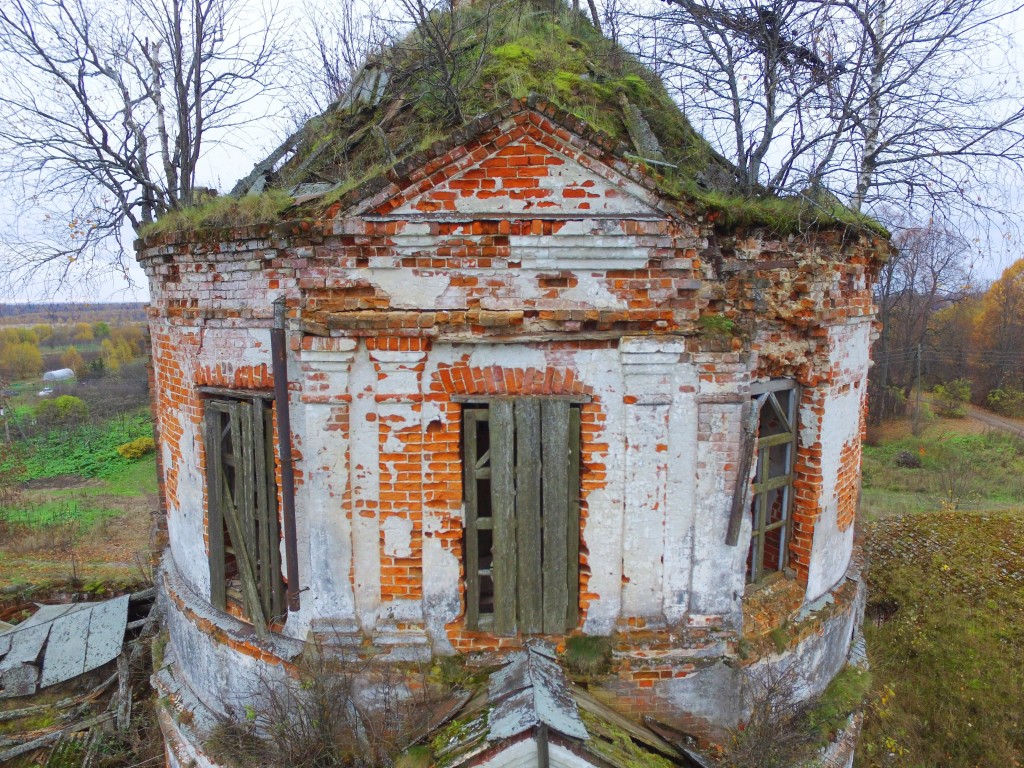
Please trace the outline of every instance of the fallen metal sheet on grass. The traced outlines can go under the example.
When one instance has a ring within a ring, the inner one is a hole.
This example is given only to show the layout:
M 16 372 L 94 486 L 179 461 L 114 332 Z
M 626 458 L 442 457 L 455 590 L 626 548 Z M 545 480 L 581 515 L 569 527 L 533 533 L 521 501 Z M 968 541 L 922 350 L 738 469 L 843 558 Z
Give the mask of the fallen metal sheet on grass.
M 24 622 L 0 634 L 0 698 L 34 693 L 37 689 L 60 683 L 97 668 L 116 658 L 121 653 L 128 617 L 129 596 L 125 595 L 105 602 L 41 607 L 39 611 Z

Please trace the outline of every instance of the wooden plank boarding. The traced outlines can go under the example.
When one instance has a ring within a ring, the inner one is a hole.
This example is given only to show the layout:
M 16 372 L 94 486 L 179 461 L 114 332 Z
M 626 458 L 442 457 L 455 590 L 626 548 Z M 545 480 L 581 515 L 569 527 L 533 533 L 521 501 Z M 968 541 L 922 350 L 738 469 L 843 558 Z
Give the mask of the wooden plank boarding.
M 523 634 L 538 633 L 543 630 L 541 482 L 541 411 L 540 402 L 534 398 L 518 398 L 515 403 L 516 463 L 515 473 L 516 499 L 515 513 L 518 562 L 518 627 Z
M 234 546 L 243 597 L 247 615 L 252 622 L 257 635 L 262 638 L 269 634 L 256 587 L 256 577 L 252 567 L 252 559 L 247 549 L 236 507 L 230 500 L 229 494 L 225 492 L 225 502 L 223 506 L 224 519 Z M 222 475 L 222 486 L 227 489 L 227 479 Z
M 557 634 L 565 631 L 568 611 L 567 566 L 565 555 L 567 548 L 567 522 L 569 499 L 568 487 L 569 431 L 569 405 L 567 401 L 543 400 L 542 405 L 543 527 L 544 565 L 543 602 L 543 629 L 546 634 Z
M 506 635 L 514 634 L 516 630 L 517 601 L 516 576 L 517 578 L 514 460 L 514 417 L 512 400 L 494 400 L 489 405 L 491 469 L 491 502 L 493 521 L 493 547 L 492 576 L 494 583 L 494 628 L 496 633 Z
M 740 459 L 730 513 L 726 542 L 727 546 L 736 546 L 744 515 L 748 512 L 749 501 L 750 471 L 756 448 L 757 427 L 759 418 L 759 401 L 744 403 L 741 418 L 743 429 L 740 448 Z
M 278 515 L 278 503 L 275 460 L 273 440 L 274 428 L 272 407 L 265 407 L 263 411 L 264 423 L 265 476 L 267 505 L 271 531 L 270 566 L 272 576 L 272 617 L 281 617 L 285 615 L 285 586 L 283 578 L 280 545 L 280 521 Z
M 212 401 L 207 401 L 205 413 L 205 450 L 207 493 L 207 533 L 211 587 L 211 602 L 217 609 L 226 610 L 225 544 L 223 532 L 224 524 L 222 512 L 222 501 L 221 481 L 223 470 L 221 454 L 222 430 L 221 424 L 223 411 Z
M 277 548 L 277 541 L 272 539 L 272 530 L 270 516 L 270 509 L 266 476 L 268 472 L 266 458 L 264 408 L 260 401 L 253 399 L 250 403 L 253 465 L 254 515 L 257 537 L 256 562 L 260 598 L 265 615 L 271 620 L 276 614 L 273 607 L 274 581 L 274 573 L 271 568 L 271 550 Z
M 254 490 L 254 477 L 255 473 L 252 436 L 253 432 L 252 408 L 249 402 L 234 403 L 238 420 L 238 440 L 233 440 L 233 451 L 236 458 L 236 470 L 235 474 L 236 492 L 234 502 L 245 543 L 253 573 L 256 578 L 257 594 L 259 590 L 258 575 L 258 537 L 256 527 L 256 516 Z M 233 439 L 236 434 L 233 427 Z

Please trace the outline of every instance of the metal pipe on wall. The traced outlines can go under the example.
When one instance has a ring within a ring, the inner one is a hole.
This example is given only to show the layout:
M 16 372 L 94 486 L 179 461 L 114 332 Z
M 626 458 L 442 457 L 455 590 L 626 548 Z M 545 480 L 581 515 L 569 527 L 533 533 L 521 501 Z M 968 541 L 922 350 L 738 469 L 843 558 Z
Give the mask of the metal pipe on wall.
M 281 465 L 281 480 L 282 508 L 286 561 L 287 599 L 289 612 L 299 609 L 299 584 L 295 508 L 294 469 L 292 456 L 285 325 L 286 317 L 286 303 L 283 294 L 274 301 L 274 325 L 271 331 L 272 369 L 277 422 L 279 454 Z

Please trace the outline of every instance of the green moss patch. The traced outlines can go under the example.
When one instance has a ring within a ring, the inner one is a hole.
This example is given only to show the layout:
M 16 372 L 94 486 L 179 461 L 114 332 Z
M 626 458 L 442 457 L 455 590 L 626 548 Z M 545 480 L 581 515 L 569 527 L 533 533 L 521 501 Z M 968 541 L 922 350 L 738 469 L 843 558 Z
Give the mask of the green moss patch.
M 845 726 L 850 716 L 863 706 L 871 686 L 871 673 L 865 669 L 847 665 L 830 683 L 807 713 L 809 726 L 819 735 L 822 743 L 827 743 L 833 735 Z
M 202 204 L 168 212 L 154 223 L 144 226 L 140 231 L 140 237 L 147 237 L 157 234 L 176 231 L 193 232 L 201 229 L 246 226 L 277 221 L 283 212 L 294 203 L 292 198 L 279 188 L 257 195 L 248 195 L 241 197 L 217 197 Z

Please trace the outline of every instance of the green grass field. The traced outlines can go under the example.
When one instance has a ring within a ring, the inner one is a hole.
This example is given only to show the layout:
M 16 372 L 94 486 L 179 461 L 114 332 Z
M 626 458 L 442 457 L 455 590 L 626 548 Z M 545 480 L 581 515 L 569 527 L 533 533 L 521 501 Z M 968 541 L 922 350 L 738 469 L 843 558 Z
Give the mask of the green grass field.
M 998 510 L 1024 507 L 1024 439 L 993 430 L 975 431 L 970 421 L 942 420 L 929 426 L 920 437 L 900 433 L 873 446 L 865 445 L 863 456 L 863 489 L 861 512 L 864 519 L 870 521 L 886 516 L 930 512 L 939 509 Z M 919 461 L 920 468 L 901 466 L 897 459 L 901 456 Z
M 58 429 L 15 443 L 0 463 L 0 472 L 13 472 L 20 481 L 28 481 L 71 475 L 87 478 L 102 477 L 118 477 L 132 462 L 117 454 L 118 446 L 141 437 L 152 437 L 152 419 L 147 409 L 141 409 L 95 424 L 89 423 L 69 429 Z
M 152 423 L 148 412 L 142 410 L 71 429 L 57 430 L 16 443 L 3 453 L 0 469 L 0 555 L 0 586 L 53 583 L 68 579 L 113 580 L 139 580 L 139 563 L 148 558 L 151 515 L 157 505 L 156 459 L 152 452 L 133 461 L 118 454 L 117 447 L 138 438 L 152 436 Z
M 967 422 L 934 423 L 920 439 L 895 431 L 873 447 L 865 447 L 863 504 L 865 544 L 869 557 L 869 608 L 865 626 L 874 685 L 856 766 L 904 768 L 1021 766 L 1024 759 L 1024 503 L 1022 499 L 1024 440 L 981 430 Z M 896 466 L 896 458 L 903 450 L 921 458 L 920 470 Z

